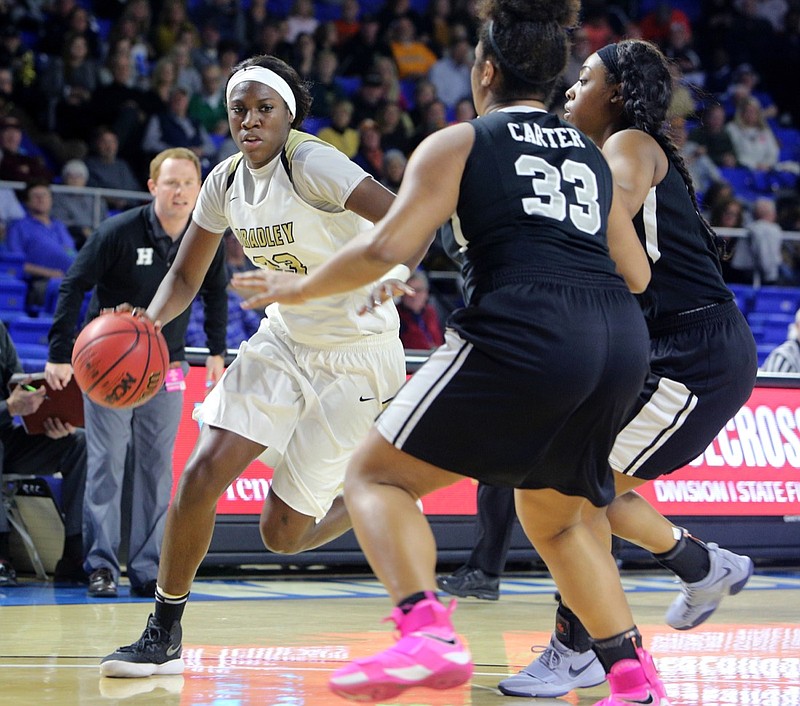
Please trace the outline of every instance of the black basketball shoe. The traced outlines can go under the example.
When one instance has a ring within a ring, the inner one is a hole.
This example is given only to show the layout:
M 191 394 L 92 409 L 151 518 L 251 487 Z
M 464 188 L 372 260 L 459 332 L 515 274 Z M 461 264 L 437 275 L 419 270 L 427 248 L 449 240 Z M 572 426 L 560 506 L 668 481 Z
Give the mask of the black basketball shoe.
M 175 621 L 169 631 L 160 625 L 152 613 L 148 620 L 147 626 L 138 641 L 130 645 L 121 647 L 101 660 L 100 671 L 103 677 L 139 678 L 157 675 L 180 675 L 184 669 L 184 663 L 181 658 L 182 646 L 182 630 L 179 622 Z

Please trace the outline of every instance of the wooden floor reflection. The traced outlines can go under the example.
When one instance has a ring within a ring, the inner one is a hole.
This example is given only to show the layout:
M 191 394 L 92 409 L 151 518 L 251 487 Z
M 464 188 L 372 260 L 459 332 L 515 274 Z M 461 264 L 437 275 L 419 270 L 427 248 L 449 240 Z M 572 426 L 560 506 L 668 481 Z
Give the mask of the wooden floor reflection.
M 326 683 L 331 672 L 345 662 L 391 644 L 391 626 L 379 623 L 389 610 L 388 600 L 378 584 L 305 580 L 282 583 L 254 581 L 200 585 L 184 619 L 184 654 L 188 667 L 183 677 L 159 677 L 141 680 L 100 679 L 97 660 L 120 644 L 132 642 L 141 633 L 151 604 L 145 600 L 86 600 L 82 591 L 31 585 L 0 592 L 0 704 L 139 704 L 235 706 L 249 704 L 292 706 L 340 706 L 347 703 L 327 692 Z M 797 706 L 800 702 L 800 573 L 757 574 L 742 594 L 727 599 L 707 623 L 691 632 L 676 632 L 663 625 L 663 613 L 674 595 L 674 586 L 632 574 L 625 575 L 629 599 L 646 642 L 666 682 L 673 706 Z M 571 693 L 559 699 L 526 699 L 501 696 L 495 684 L 531 660 L 531 646 L 547 644 L 553 620 L 552 588 L 544 576 L 535 582 L 505 582 L 500 602 L 461 600 L 455 615 L 457 627 L 469 643 L 476 662 L 476 673 L 469 686 L 444 692 L 416 690 L 390 703 L 421 706 L 565 706 L 589 706 L 607 694 L 606 685 Z

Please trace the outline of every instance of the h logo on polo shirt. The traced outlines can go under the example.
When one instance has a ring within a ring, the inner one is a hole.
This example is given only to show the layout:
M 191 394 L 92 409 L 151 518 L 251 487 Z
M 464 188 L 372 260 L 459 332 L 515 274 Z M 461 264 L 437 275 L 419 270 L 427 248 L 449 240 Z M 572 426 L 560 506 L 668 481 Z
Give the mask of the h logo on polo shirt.
M 148 266 L 153 264 L 153 248 L 137 248 L 137 258 L 136 265 Z

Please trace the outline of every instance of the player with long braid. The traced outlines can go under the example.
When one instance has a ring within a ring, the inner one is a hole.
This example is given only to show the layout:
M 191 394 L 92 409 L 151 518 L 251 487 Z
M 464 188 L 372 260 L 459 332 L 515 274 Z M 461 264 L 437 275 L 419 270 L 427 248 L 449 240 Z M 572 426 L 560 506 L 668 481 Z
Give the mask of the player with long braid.
M 650 373 L 629 419 L 617 438 L 610 456 L 618 494 L 606 512 L 614 534 L 651 551 L 659 563 L 679 576 L 683 590 L 667 610 L 667 624 L 678 630 L 692 629 L 708 618 L 725 595 L 739 593 L 753 572 L 752 560 L 692 537 L 658 513 L 635 489 L 653 478 L 673 472 L 699 456 L 751 395 L 758 364 L 753 336 L 722 277 L 714 234 L 699 212 L 695 192 L 685 164 L 663 129 L 671 95 L 671 79 L 665 57 L 652 43 L 630 39 L 604 47 L 587 58 L 576 83 L 566 91 L 566 119 L 594 139 L 609 162 L 616 185 L 650 261 L 652 278 L 645 292 L 639 296 L 651 338 Z M 576 687 L 593 686 L 604 679 L 603 671 L 591 649 L 588 634 L 575 614 L 560 600 L 554 633 L 548 648 L 524 670 L 500 683 L 500 690 L 507 695 L 545 697 L 559 696 Z
M 435 591 L 435 542 L 424 517 L 415 508 L 414 499 L 468 476 L 484 482 L 515 487 L 516 508 L 524 528 L 566 599 L 586 623 L 595 651 L 608 674 L 611 693 L 599 706 L 639 703 L 669 706 L 669 700 L 630 613 L 611 553 L 605 507 L 614 497 L 613 477 L 607 461 L 615 436 L 634 405 L 647 371 L 648 337 L 639 306 L 624 286 L 641 292 L 649 278 L 646 256 L 626 211 L 620 208 L 609 167 L 591 140 L 544 109 L 567 59 L 568 33 L 580 10 L 578 0 L 487 0 L 481 4 L 482 21 L 470 82 L 479 119 L 447 127 L 427 137 L 412 155 L 396 201 L 368 239 L 353 242 L 307 278 L 280 272 L 236 275 L 254 288 L 266 281 L 265 296 L 252 298 L 253 307 L 272 300 L 295 304 L 362 285 L 424 242 L 425 234 L 455 213 L 454 234 L 463 254 L 466 306 L 451 314 L 445 342 L 399 392 L 348 465 L 344 498 L 362 549 L 396 605 L 391 616 L 401 633 L 398 643 L 381 653 L 358 659 L 334 673 L 329 684 L 336 693 L 357 700 L 390 700 L 409 686 L 444 688 L 469 680 L 472 663 Z M 593 531 L 605 523 L 605 537 Z

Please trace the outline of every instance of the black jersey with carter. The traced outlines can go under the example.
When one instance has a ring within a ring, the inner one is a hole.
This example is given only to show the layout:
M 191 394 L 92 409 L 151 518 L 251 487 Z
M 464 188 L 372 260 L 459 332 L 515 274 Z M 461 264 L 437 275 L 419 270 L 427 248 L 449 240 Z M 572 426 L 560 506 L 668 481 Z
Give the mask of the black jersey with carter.
M 670 160 L 667 174 L 661 182 L 650 190 L 642 207 L 633 220 L 634 226 L 651 263 L 651 280 L 645 292 L 638 297 L 646 319 L 651 323 L 672 315 L 731 300 L 733 296 L 724 282 L 717 252 L 708 230 L 697 213 L 680 172 Z
M 471 121 L 475 131 L 475 143 L 465 165 L 454 225 L 456 240 L 461 247 L 467 300 L 474 294 L 494 290 L 497 280 L 522 269 L 545 273 L 584 273 L 604 279 L 620 279 L 609 256 L 606 237 L 607 218 L 613 191 L 610 169 L 600 151 L 582 132 L 544 111 L 512 108 L 495 112 Z

